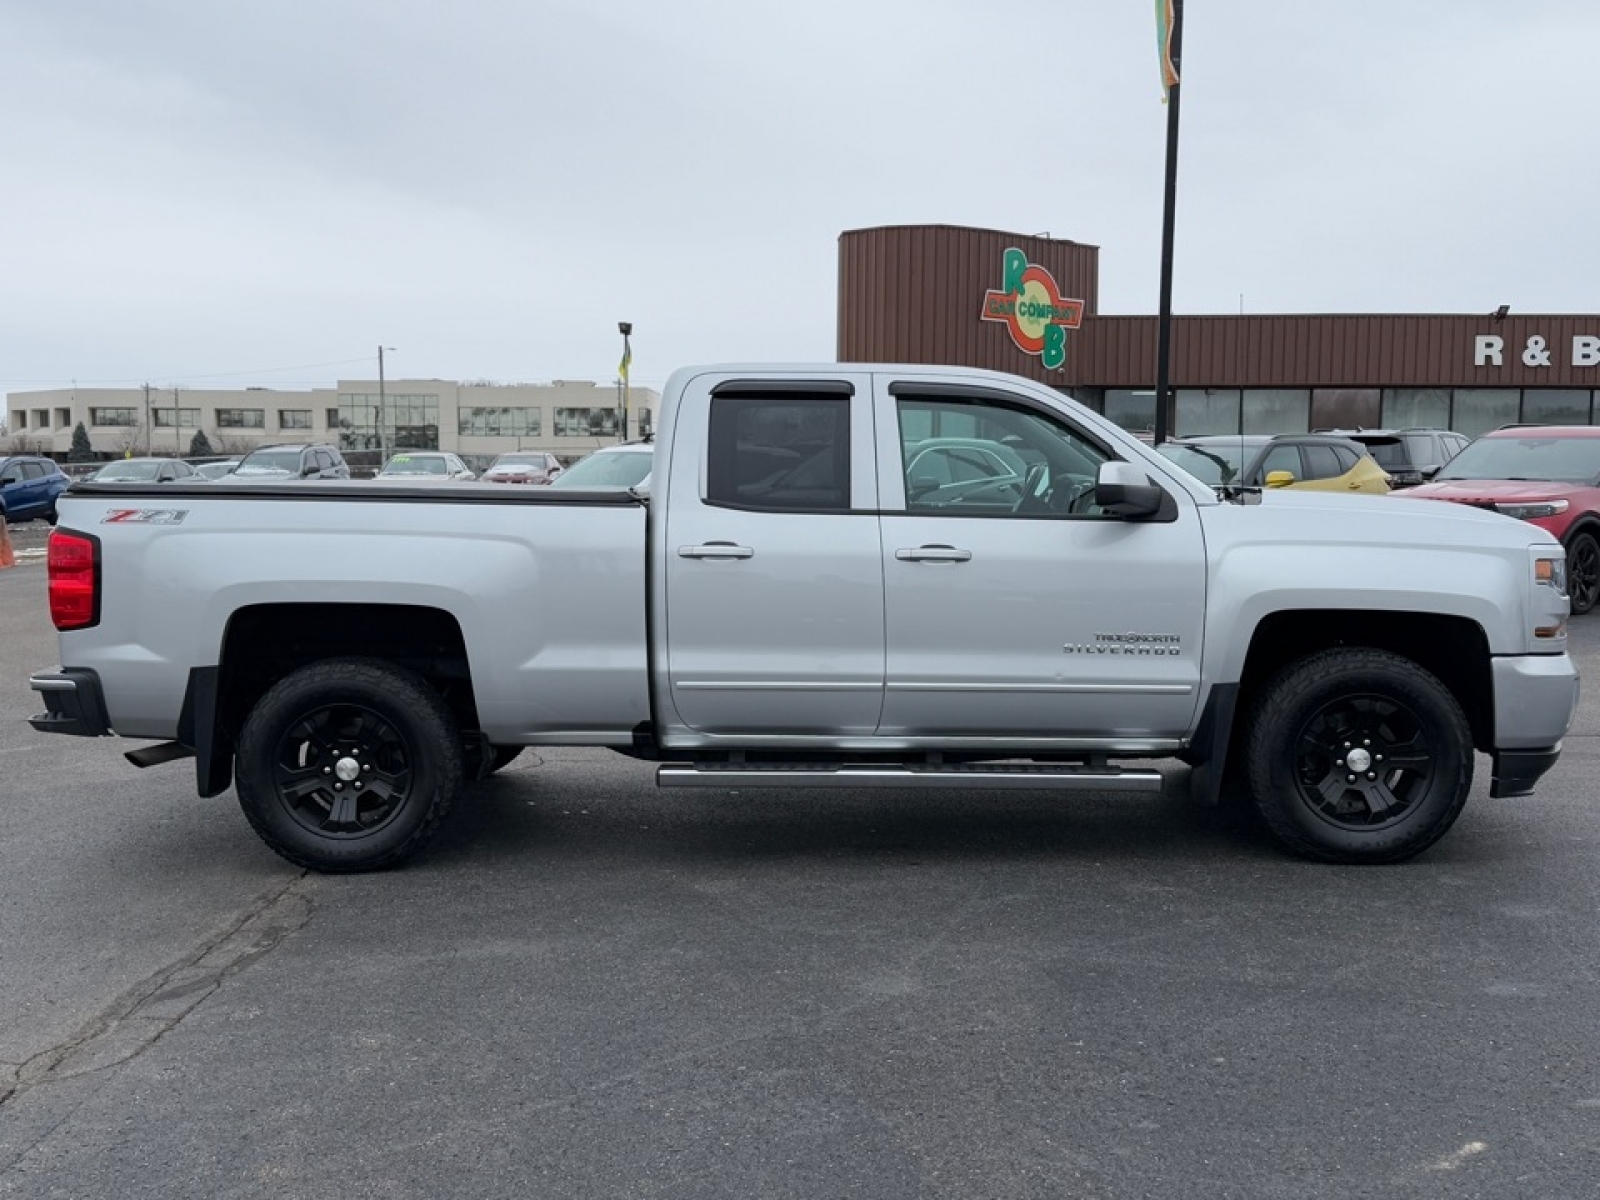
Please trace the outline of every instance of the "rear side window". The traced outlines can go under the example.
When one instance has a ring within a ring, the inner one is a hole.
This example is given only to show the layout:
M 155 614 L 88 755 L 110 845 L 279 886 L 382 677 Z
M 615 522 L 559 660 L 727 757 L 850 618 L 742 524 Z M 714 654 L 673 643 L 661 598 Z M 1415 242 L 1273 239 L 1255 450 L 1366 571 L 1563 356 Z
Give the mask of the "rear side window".
M 850 397 L 841 395 L 789 393 L 778 395 L 714 395 L 711 400 L 706 501 L 710 503 L 748 509 L 842 511 L 850 509 Z
M 30 479 L 39 479 L 44 477 L 48 472 L 43 464 L 36 462 L 23 462 L 22 467 L 23 477 Z
M 1344 472 L 1332 447 L 1324 445 L 1308 445 L 1303 447 L 1306 463 L 1306 479 L 1328 479 L 1335 478 Z

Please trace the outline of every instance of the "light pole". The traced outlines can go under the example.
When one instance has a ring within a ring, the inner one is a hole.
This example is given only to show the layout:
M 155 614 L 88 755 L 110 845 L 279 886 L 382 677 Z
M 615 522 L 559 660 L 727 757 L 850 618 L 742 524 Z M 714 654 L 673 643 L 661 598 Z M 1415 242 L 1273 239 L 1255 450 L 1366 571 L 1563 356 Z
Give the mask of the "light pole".
M 623 352 L 619 367 L 622 386 L 622 403 L 620 419 L 620 441 L 626 441 L 628 437 L 629 383 L 629 373 L 631 362 L 631 347 L 629 339 L 633 328 L 632 322 L 623 321 L 618 323 L 618 328 L 623 337 Z
M 379 398 L 377 428 L 380 453 L 380 470 L 388 458 L 385 440 L 384 423 L 386 416 L 386 399 L 384 357 L 386 352 L 394 352 L 394 347 L 384 347 L 381 343 L 378 347 L 378 368 Z

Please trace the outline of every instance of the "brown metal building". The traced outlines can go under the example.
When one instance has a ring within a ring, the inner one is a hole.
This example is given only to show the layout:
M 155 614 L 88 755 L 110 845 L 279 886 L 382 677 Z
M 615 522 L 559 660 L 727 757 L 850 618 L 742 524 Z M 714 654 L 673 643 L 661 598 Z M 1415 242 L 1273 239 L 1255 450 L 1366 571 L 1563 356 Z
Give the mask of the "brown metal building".
M 1596 388 L 1600 388 L 1600 316 L 1500 314 L 1471 315 L 1382 315 L 1376 314 L 1175 316 L 1172 329 L 1171 381 L 1175 394 L 1174 433 L 1279 432 L 1333 427 L 1440 426 L 1473 435 L 1515 421 L 1594 424 Z M 1155 316 L 1104 316 L 1098 312 L 1098 247 L 1046 237 L 937 225 L 869 228 L 842 233 L 839 254 L 838 358 L 842 361 L 951 363 L 1007 371 L 1049 383 L 1133 429 L 1153 423 L 1158 321 Z M 1060 366 L 1045 366 L 1049 354 L 1025 347 L 1027 331 L 996 317 L 1014 298 L 1047 296 L 1054 286 L 1061 303 L 1039 299 L 1030 330 L 1059 323 L 1052 336 Z M 1029 275 L 1015 274 L 1025 260 Z

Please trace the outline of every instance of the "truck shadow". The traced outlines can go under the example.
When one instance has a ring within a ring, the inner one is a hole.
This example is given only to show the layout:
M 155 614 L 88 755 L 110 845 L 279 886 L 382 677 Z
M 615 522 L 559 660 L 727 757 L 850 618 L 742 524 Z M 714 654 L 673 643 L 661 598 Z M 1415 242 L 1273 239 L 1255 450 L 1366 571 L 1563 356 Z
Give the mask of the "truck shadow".
M 653 860 L 759 861 L 816 860 L 1024 860 L 1032 858 L 1163 860 L 1283 858 L 1252 813 L 1239 804 L 1204 810 L 1188 800 L 1185 771 L 1173 772 L 1160 795 L 986 791 L 723 789 L 657 789 L 647 775 L 633 786 L 610 779 L 590 779 L 561 769 L 513 773 L 471 786 L 425 859 L 432 862 L 497 858 L 620 856 Z

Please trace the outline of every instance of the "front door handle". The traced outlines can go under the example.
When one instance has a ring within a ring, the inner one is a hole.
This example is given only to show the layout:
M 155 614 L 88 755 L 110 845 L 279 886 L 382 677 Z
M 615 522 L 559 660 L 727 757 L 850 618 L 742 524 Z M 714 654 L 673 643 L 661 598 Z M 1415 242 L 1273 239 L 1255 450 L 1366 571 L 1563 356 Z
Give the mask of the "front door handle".
M 955 548 L 947 545 L 926 545 L 921 547 L 896 549 L 895 556 L 898 560 L 913 562 L 966 562 L 972 558 L 972 553 L 967 550 Z
M 753 549 L 730 542 L 711 542 L 694 546 L 681 546 L 676 550 L 679 557 L 703 559 L 747 559 L 752 557 L 754 553 Z

